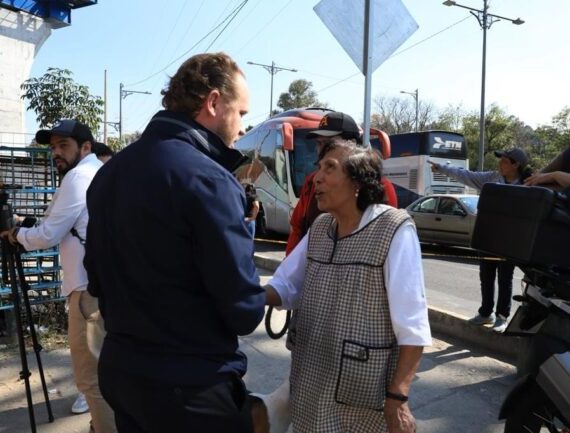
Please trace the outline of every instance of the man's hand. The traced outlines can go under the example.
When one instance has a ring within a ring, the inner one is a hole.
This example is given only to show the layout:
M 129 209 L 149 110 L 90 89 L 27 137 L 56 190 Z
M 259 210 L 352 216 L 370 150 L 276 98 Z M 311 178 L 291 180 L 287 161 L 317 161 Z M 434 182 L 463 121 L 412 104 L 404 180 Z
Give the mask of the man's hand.
M 387 398 L 386 397 L 384 408 L 384 415 L 386 420 L 389 433 L 416 433 L 416 422 L 414 416 L 413 416 L 407 403 Z
M 8 240 L 8 242 L 14 246 L 18 244 L 17 237 L 16 237 L 18 229 L 17 227 L 12 228 L 12 229 L 4 231 L 0 233 L 0 238 Z
M 439 171 L 440 169 L 440 164 L 436 163 L 432 161 L 429 160 L 427 161 L 430 165 L 431 163 L 431 171 L 434 172 L 434 173 Z

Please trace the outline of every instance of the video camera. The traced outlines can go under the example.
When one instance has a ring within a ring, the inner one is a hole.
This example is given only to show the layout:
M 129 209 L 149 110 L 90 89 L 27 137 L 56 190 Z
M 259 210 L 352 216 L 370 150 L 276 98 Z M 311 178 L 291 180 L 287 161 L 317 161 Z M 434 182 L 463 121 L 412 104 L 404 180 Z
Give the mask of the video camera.
M 0 189 L 0 232 L 2 232 L 11 229 L 13 226 L 13 219 L 12 208 L 10 204 L 8 203 L 9 195 L 6 191 Z

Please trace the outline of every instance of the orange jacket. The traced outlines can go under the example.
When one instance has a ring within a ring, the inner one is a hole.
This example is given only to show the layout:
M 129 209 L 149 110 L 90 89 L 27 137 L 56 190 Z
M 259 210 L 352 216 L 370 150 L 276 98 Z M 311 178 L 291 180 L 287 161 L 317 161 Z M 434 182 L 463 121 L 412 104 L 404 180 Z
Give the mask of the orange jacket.
M 313 180 L 316 174 L 316 171 L 307 176 L 300 192 L 300 197 L 291 217 L 290 224 L 291 226 L 286 248 L 286 256 L 290 253 L 300 241 L 307 232 L 312 223 L 321 212 L 318 208 L 314 194 L 314 185 Z M 384 203 L 397 208 L 397 198 L 394 186 L 391 181 L 383 177 L 380 181 L 384 187 Z

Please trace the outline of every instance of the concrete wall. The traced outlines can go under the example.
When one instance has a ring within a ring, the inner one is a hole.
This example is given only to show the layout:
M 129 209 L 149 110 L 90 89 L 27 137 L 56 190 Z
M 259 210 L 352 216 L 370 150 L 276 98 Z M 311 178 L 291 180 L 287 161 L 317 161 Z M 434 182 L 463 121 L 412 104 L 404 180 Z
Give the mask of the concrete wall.
M 25 129 L 25 103 L 20 97 L 21 93 L 20 86 L 22 82 L 28 79 L 34 58 L 45 41 L 51 33 L 51 26 L 40 18 L 35 17 L 26 13 L 16 12 L 0 7 L 0 145 L 24 145 L 29 144 L 28 137 L 24 135 Z

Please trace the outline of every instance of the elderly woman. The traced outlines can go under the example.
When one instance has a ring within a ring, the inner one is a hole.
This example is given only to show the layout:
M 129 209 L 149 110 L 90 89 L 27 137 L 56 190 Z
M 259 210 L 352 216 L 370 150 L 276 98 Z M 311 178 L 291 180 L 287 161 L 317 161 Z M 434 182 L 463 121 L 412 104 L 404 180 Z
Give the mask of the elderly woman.
M 324 146 L 319 156 L 318 171 L 315 177 L 315 191 L 319 209 L 325 212 L 312 225 L 309 232 L 276 271 L 267 288 L 267 304 L 298 309 L 298 315 L 293 332 L 294 342 L 290 380 L 291 390 L 290 401 L 294 432 L 415 432 L 415 421 L 407 403 L 410 386 L 421 357 L 423 346 L 431 344 L 419 245 L 414 225 L 406 212 L 382 204 L 383 190 L 378 181 L 381 177 L 381 157 L 374 151 L 358 147 L 351 141 L 334 139 Z

